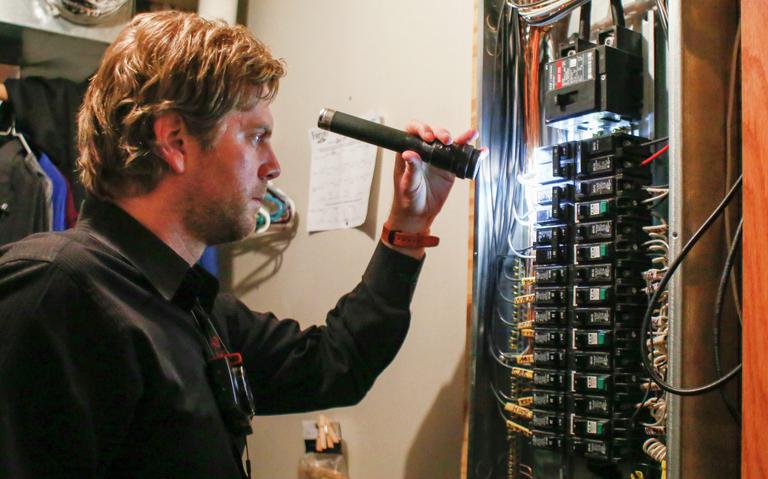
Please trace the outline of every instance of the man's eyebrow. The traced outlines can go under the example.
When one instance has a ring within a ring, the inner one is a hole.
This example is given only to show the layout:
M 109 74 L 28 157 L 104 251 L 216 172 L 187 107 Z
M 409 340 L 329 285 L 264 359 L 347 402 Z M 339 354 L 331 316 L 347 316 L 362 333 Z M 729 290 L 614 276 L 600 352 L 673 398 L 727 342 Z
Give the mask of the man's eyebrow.
M 272 137 L 272 128 L 269 126 L 260 124 L 251 126 L 244 125 L 241 131 L 246 134 L 251 135 L 258 135 L 264 137 Z
M 249 130 L 264 130 L 265 133 L 271 133 L 273 128 L 272 127 L 272 126 L 266 124 L 256 123 L 257 124 L 247 125 L 249 124 L 244 125 L 244 129 Z

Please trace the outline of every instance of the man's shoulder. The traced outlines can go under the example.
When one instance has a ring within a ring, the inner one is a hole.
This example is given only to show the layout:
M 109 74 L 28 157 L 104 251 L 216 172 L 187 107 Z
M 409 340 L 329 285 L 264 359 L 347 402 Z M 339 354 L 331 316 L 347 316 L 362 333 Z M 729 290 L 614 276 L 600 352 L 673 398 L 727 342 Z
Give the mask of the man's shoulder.
M 77 307 L 84 301 L 89 303 L 98 302 L 106 284 L 119 289 L 122 285 L 119 280 L 126 277 L 133 281 L 136 274 L 124 259 L 84 231 L 75 229 L 62 232 L 40 233 L 29 236 L 20 241 L 0 247 L 0 316 L 4 308 L 15 308 L 18 303 L 29 311 L 44 303 L 52 307 Z
M 38 233 L 29 236 L 21 240 L 0 247 L 0 265 L 5 265 L 14 262 L 26 261 L 33 262 L 53 263 L 61 254 L 62 250 L 66 249 L 73 240 L 61 233 Z
M 5 272 L 11 271 L 26 267 L 45 268 L 52 267 L 60 269 L 72 276 L 87 276 L 105 263 L 105 259 L 115 255 L 109 253 L 86 233 L 76 229 L 63 232 L 50 232 L 33 234 L 17 242 L 0 247 L 0 277 Z

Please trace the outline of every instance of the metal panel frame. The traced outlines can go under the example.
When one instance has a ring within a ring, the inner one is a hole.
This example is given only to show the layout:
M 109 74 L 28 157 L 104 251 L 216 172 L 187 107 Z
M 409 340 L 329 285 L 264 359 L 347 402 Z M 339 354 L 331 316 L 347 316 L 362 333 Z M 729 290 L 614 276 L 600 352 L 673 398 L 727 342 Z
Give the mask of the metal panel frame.
M 675 257 L 681 249 L 683 206 L 682 134 L 683 117 L 682 104 L 682 36 L 681 0 L 669 0 L 668 8 L 669 30 L 667 66 L 669 101 L 669 188 L 669 233 L 670 257 Z M 680 384 L 682 377 L 682 335 L 682 299 L 681 295 L 684 272 L 682 267 L 675 275 L 668 287 L 670 317 L 668 343 L 669 347 L 668 370 L 668 380 L 673 384 Z M 679 479 L 681 472 L 680 468 L 681 448 L 680 442 L 681 420 L 681 400 L 679 396 L 668 394 L 667 399 L 668 403 L 667 438 L 667 478 L 672 479 Z

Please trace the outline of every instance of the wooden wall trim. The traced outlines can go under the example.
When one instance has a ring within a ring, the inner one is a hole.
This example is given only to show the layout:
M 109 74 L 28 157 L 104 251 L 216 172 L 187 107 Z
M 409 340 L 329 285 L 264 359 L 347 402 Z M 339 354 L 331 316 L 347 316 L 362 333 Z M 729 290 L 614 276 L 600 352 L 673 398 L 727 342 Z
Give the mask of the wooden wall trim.
M 731 185 L 726 185 L 725 127 L 731 57 L 738 19 L 738 0 L 683 0 L 678 2 L 681 10 L 681 84 L 668 86 L 679 89 L 682 111 L 681 139 L 678 156 L 670 161 L 680 161 L 683 203 L 681 223 L 677 227 L 683 241 L 687 241 L 715 208 Z M 711 320 L 714 308 L 714 298 L 727 250 L 722 219 L 719 220 L 696 245 L 682 267 L 680 316 L 675 318 L 681 325 L 681 381 L 675 384 L 687 387 L 710 383 L 716 376 L 713 357 L 713 337 Z M 681 479 L 706 479 L 737 478 L 739 474 L 739 428 L 729 414 L 720 395 L 714 392 L 708 394 L 682 398 L 680 402 L 680 453 L 677 459 Z M 722 363 L 727 371 L 738 362 L 737 321 L 730 315 L 725 315 L 721 339 Z M 734 399 L 738 390 L 734 380 L 727 391 Z
M 468 448 L 469 426 L 469 400 L 470 378 L 469 373 L 471 362 L 472 321 L 474 254 L 475 202 L 475 183 L 472 179 L 469 191 L 469 211 L 468 220 L 469 228 L 468 247 L 467 280 L 466 327 L 465 371 L 463 413 L 463 435 L 461 452 L 460 479 L 468 478 Z M 471 128 L 478 128 L 478 67 L 479 55 L 478 51 L 480 47 L 479 34 L 480 30 L 478 21 L 479 11 L 479 5 L 478 0 L 474 0 L 472 66 L 471 124 Z
M 743 348 L 743 385 L 742 478 L 768 478 L 768 410 L 765 405 L 768 401 L 768 323 L 765 318 L 768 307 L 768 251 L 765 247 L 765 240 L 768 235 L 768 215 L 764 209 L 768 201 L 768 165 L 768 135 L 766 127 L 768 100 L 768 59 L 765 55 L 764 47 L 768 41 L 768 12 L 764 0 L 742 0 L 742 65 L 744 206 L 743 281 L 744 291 Z

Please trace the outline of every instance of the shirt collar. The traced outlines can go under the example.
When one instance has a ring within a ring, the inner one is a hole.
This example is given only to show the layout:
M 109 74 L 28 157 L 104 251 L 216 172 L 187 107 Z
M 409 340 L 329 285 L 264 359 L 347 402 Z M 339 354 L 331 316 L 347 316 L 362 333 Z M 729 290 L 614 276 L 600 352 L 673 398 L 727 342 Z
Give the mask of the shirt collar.
M 198 265 L 192 267 L 172 249 L 137 220 L 118 206 L 112 203 L 90 198 L 84 202 L 77 227 L 86 229 L 113 248 L 134 266 L 166 300 L 174 302 L 184 309 L 189 309 L 195 299 L 199 298 L 204 308 L 210 312 L 219 287 L 217 279 Z

